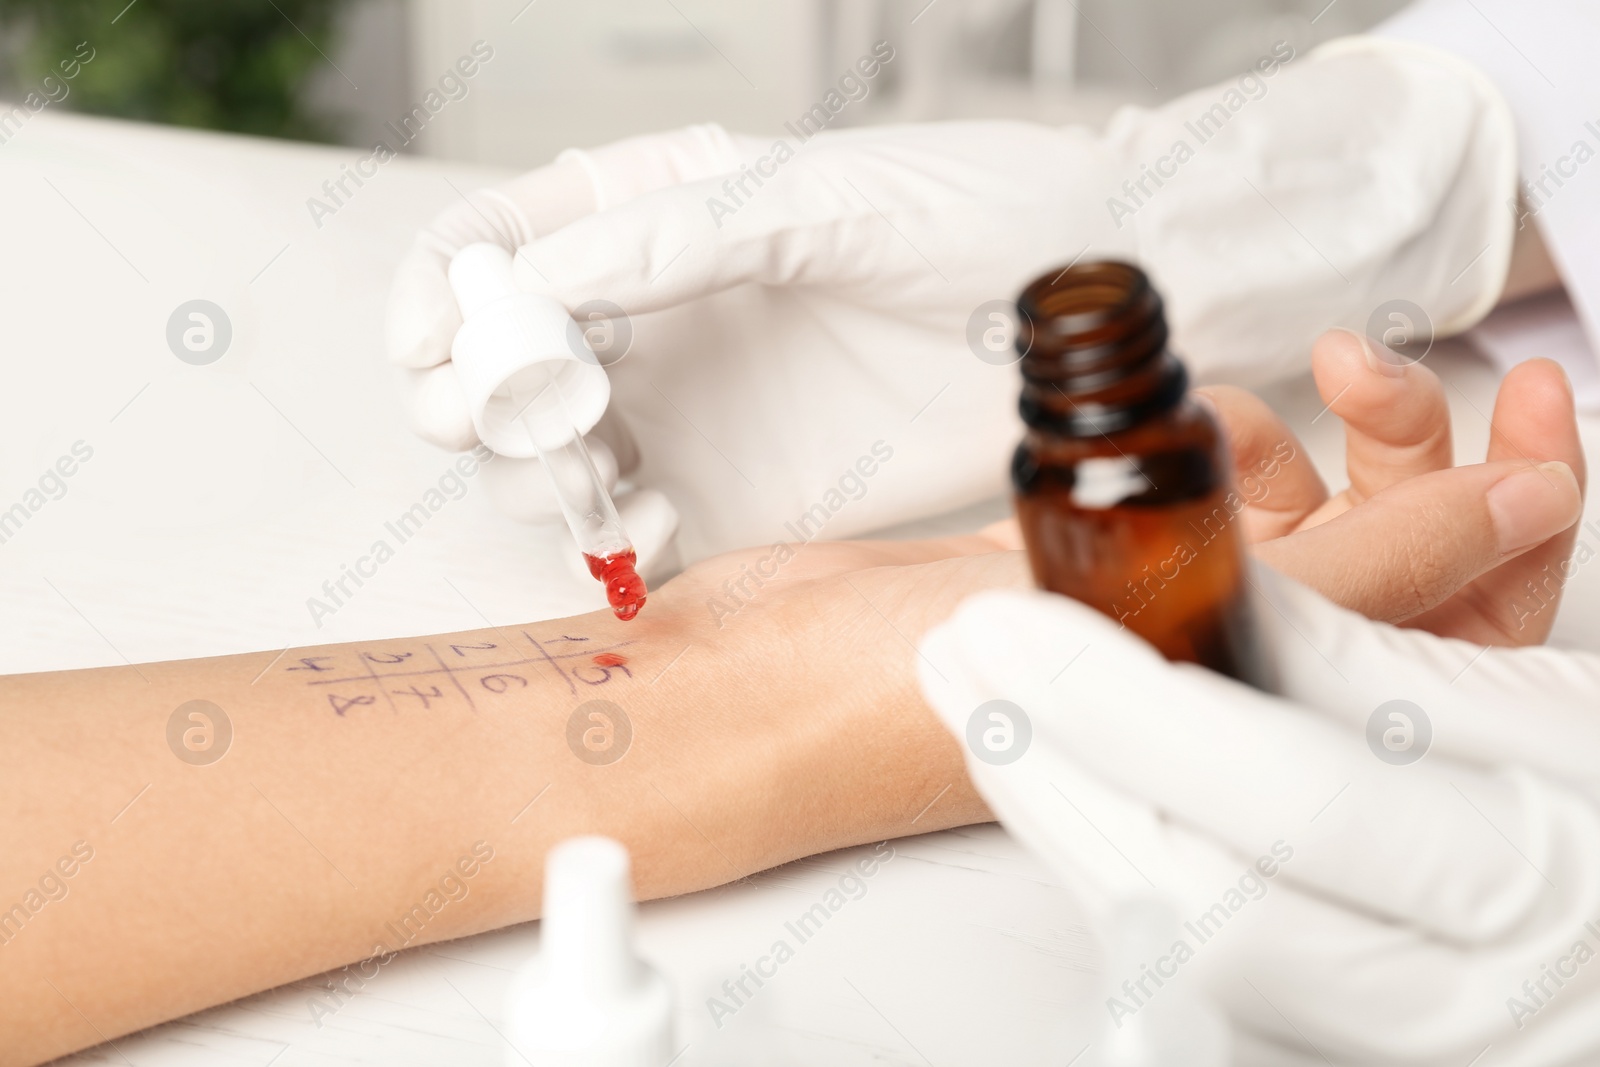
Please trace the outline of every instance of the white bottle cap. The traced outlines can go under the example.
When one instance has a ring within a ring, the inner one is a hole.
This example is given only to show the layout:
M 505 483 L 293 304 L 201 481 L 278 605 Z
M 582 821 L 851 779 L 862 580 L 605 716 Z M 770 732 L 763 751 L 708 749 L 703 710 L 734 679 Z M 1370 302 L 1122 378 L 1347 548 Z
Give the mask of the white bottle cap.
M 448 276 L 465 321 L 452 345 L 452 358 L 480 439 L 498 454 L 526 458 L 562 447 L 576 434 L 590 432 L 603 414 L 610 398 L 610 381 L 581 331 L 563 306 L 549 297 L 518 290 L 513 277 L 511 254 L 497 244 L 477 243 L 460 250 L 452 261 Z
M 535 1067 L 662 1067 L 671 1060 L 672 994 L 666 980 L 635 955 L 632 936 L 634 911 L 627 850 L 609 837 L 587 836 L 566 840 L 547 854 L 540 955 L 514 978 L 507 1000 L 507 1064 L 531 1064 Z

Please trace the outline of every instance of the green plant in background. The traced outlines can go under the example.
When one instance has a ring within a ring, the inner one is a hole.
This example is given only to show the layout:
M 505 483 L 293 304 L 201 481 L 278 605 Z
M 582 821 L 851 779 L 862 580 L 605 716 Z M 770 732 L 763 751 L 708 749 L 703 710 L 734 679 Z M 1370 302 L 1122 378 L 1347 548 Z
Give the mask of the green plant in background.
M 85 112 L 178 125 L 305 140 L 333 141 L 338 132 L 336 119 L 307 105 L 305 87 L 333 47 L 335 17 L 347 0 L 137 0 L 129 6 L 128 0 L 0 0 L 0 27 L 12 42 L 16 69 L 8 79 L 12 96 L 37 84 L 86 41 L 95 51 L 94 60 L 84 65 L 62 105 Z

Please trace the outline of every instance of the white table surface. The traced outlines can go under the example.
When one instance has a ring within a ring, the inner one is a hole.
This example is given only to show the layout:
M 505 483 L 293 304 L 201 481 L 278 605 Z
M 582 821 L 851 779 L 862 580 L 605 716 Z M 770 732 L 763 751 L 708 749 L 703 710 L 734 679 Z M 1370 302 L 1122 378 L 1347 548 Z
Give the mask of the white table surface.
M 561 615 L 600 606 L 593 584 L 576 580 L 538 533 L 495 514 L 477 490 L 445 509 L 320 630 L 313 626 L 304 602 L 446 470 L 451 458 L 414 439 L 403 425 L 382 357 L 381 318 L 390 272 L 414 230 L 464 191 L 498 177 L 490 171 L 407 160 L 392 162 L 319 230 L 304 204 L 354 153 L 44 114 L 0 150 L 0 196 L 8 207 L 0 279 L 6 313 L 0 321 L 0 510 L 8 506 L 78 439 L 95 455 L 0 551 L 0 672 L 85 667 L 434 632 Z M 897 841 L 895 858 L 732 1019 L 715 1028 L 705 999 L 759 956 L 832 884 L 854 853 L 815 857 L 720 889 L 643 907 L 641 949 L 677 984 L 683 1067 L 742 1064 L 1067 1064 L 1093 1035 L 1072 1013 L 1092 993 L 1096 953 L 1091 932 L 1048 871 L 995 826 Z M 328 978 L 312 978 L 124 1038 L 61 1062 L 172 1067 L 180 1065 L 501 1064 L 498 1028 L 504 986 L 535 943 L 536 924 L 402 953 L 335 1015 L 316 1017 L 309 999 Z M 1482 456 L 1494 375 L 1463 346 L 1444 345 L 1429 361 L 1449 377 L 1462 457 Z M 166 319 L 178 304 L 199 297 L 221 304 L 234 324 L 231 350 L 211 367 L 180 364 L 165 344 Z M 1272 395 L 1320 461 L 1337 459 L 1341 432 L 1303 381 Z M 1600 565 L 1574 577 L 1557 641 L 1600 648 Z M 918 530 L 971 526 L 1002 504 L 919 525 Z M 1591 464 L 1600 464 L 1600 419 L 1585 419 Z

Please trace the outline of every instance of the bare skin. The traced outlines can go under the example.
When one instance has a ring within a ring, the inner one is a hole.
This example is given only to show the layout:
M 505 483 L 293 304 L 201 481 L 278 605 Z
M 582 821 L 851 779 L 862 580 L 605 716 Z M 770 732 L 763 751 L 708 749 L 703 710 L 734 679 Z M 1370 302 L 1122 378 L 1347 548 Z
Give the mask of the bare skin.
M 381 953 L 536 918 L 544 852 L 575 833 L 608 833 L 633 852 L 638 895 L 649 899 L 709 888 L 811 853 L 989 819 L 965 777 L 959 746 L 921 705 L 907 646 L 976 589 L 1024 581 L 1023 559 L 981 538 L 909 544 L 820 544 L 803 548 L 745 611 L 716 627 L 705 598 L 768 550 L 717 557 L 666 585 L 631 624 L 603 612 L 532 625 L 407 640 L 295 649 L 269 668 L 273 653 L 111 669 L 16 676 L 0 681 L 0 717 L 9 738 L 0 762 L 9 843 L 0 859 L 1 908 L 21 904 L 81 841 L 64 896 L 8 927 L 0 953 L 0 1064 L 31 1064 L 207 1006 Z M 206 767 L 183 762 L 168 745 L 168 718 L 197 697 L 223 708 L 234 732 L 225 757 Z M 634 732 L 624 757 L 608 766 L 585 763 L 568 744 L 568 718 L 590 698 L 623 707 Z M 468 892 L 430 915 L 427 894 L 446 898 L 458 883 Z M 590 648 L 626 657 L 623 667 L 596 666 Z M 436 651 L 454 671 L 423 674 Z
M 1519 214 L 1507 279 L 1499 303 L 1506 304 L 1537 294 L 1554 290 L 1562 286 L 1561 278 L 1536 223 L 1532 220 L 1527 203 L 1519 198 Z
M 1335 330 L 1321 338 L 1313 350 L 1313 370 L 1321 397 L 1345 423 L 1348 488 L 1331 496 L 1290 431 L 1257 397 L 1238 389 L 1206 390 L 1224 414 L 1240 472 L 1251 470 L 1279 440 L 1294 441 L 1302 460 L 1288 465 L 1268 496 L 1243 516 L 1260 557 L 1281 571 L 1304 577 L 1335 601 L 1375 618 L 1488 645 L 1543 643 L 1555 622 L 1554 603 L 1542 610 L 1524 594 L 1528 580 L 1560 599 L 1560 563 L 1572 554 L 1586 477 L 1585 456 L 1577 428 L 1570 385 L 1558 364 L 1542 359 L 1514 367 L 1502 382 L 1491 417 L 1490 441 L 1484 463 L 1454 468 L 1449 408 L 1442 381 L 1422 363 L 1401 364 L 1377 342 Z
M 1025 561 L 1004 524 L 978 535 L 921 542 L 822 543 L 728 554 L 696 565 L 661 589 L 631 624 L 601 613 L 502 629 L 109 669 L 0 678 L 0 814 L 11 829 L 0 872 L 0 1064 L 32 1064 L 211 1005 L 368 957 L 537 918 L 543 854 L 565 836 L 596 832 L 620 838 L 633 853 L 637 894 L 648 899 L 719 885 L 807 854 L 990 819 L 965 775 L 961 748 L 923 704 L 915 682 L 916 642 L 971 592 L 1027 582 Z M 1350 426 L 1352 491 L 1331 500 L 1301 451 L 1242 520 L 1261 553 L 1287 573 L 1371 614 L 1512 644 L 1543 640 L 1551 618 L 1508 629 L 1474 589 L 1518 586 L 1569 547 L 1583 473 L 1570 397 L 1558 368 L 1540 363 L 1507 380 L 1495 412 L 1500 464 L 1448 470 L 1448 417 L 1427 374 L 1388 375 L 1368 365 L 1356 339 L 1334 334 L 1316 352 L 1319 386 L 1344 393 L 1332 409 Z M 1506 553 L 1496 544 L 1484 486 L 1548 460 L 1560 462 L 1537 543 Z M 1247 394 L 1214 392 L 1244 477 L 1288 430 Z M 195 699 L 221 707 L 233 731 L 223 757 L 206 765 L 203 722 L 174 712 Z M 706 600 L 751 567 L 764 581 L 747 606 L 718 620 Z M 616 704 L 631 722 L 632 740 L 621 746 L 618 715 L 573 714 L 595 698 Z M 1433 540 L 1404 536 L 1418 520 L 1454 514 Z

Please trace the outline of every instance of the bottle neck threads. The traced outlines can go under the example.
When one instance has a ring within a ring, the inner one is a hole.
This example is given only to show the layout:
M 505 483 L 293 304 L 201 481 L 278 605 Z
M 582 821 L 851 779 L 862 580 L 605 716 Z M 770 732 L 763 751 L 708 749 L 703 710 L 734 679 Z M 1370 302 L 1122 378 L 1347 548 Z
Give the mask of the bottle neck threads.
M 1188 382 L 1184 367 L 1167 349 L 1168 332 L 1162 301 L 1143 272 L 1129 264 L 1107 261 L 1079 264 L 1034 280 L 1018 298 L 1019 327 L 1016 342 L 1024 384 L 1020 404 L 1022 419 L 1033 429 L 1069 436 L 1089 436 L 1117 432 L 1175 406 L 1185 394 Z

